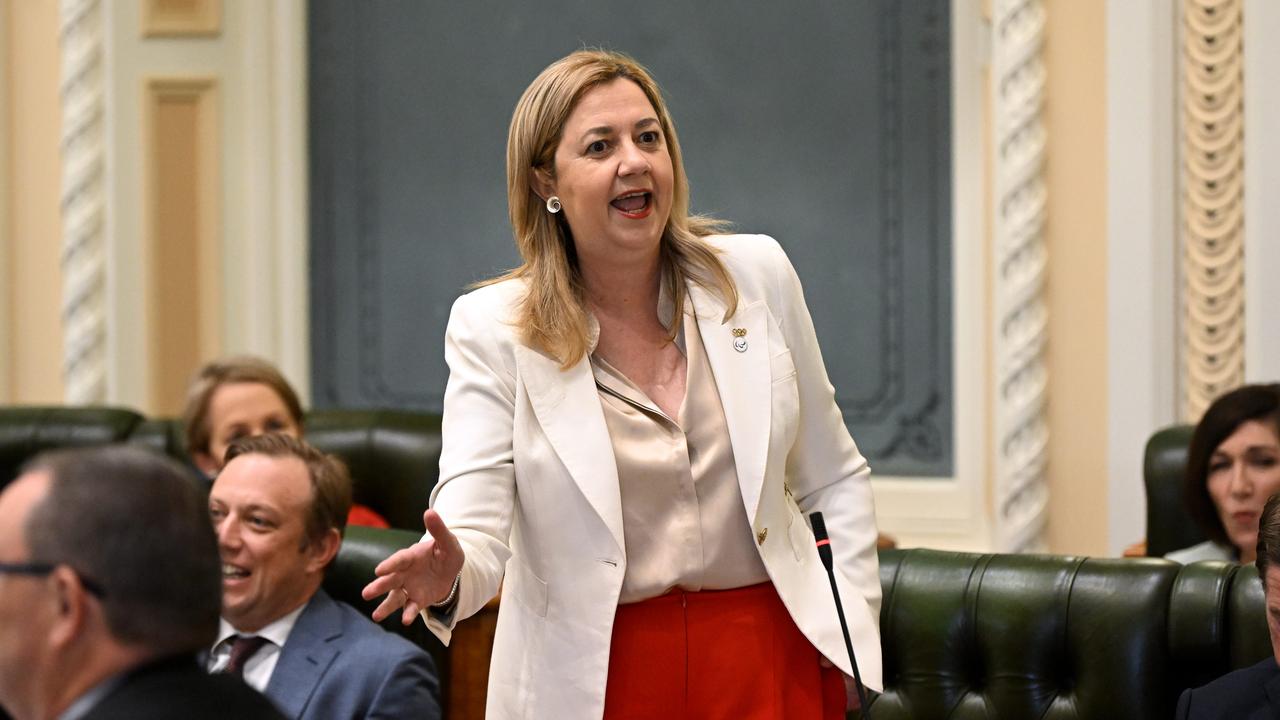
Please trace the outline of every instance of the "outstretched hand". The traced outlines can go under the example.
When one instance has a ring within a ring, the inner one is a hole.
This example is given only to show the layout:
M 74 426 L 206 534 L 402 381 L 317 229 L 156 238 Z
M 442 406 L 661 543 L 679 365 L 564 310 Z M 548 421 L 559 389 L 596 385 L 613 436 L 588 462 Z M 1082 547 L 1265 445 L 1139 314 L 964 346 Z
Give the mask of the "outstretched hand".
M 375 567 L 376 578 L 363 589 L 362 596 L 367 601 L 382 595 L 386 596 L 372 614 L 374 621 L 381 621 L 400 608 L 402 625 L 410 625 L 423 609 L 446 598 L 464 562 L 464 553 L 457 539 L 434 510 L 428 509 L 423 514 L 424 526 L 431 537 L 394 553 Z

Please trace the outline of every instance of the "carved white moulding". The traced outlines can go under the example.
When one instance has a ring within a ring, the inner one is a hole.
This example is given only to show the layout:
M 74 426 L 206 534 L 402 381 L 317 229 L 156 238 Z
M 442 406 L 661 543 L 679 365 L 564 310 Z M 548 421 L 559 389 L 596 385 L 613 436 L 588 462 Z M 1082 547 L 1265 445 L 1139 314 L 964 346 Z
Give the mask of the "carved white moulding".
M 98 404 L 106 401 L 106 327 L 105 294 L 106 259 L 104 250 L 106 158 L 104 128 L 104 34 L 101 0 L 62 0 L 60 6 L 62 130 L 62 177 L 61 208 L 63 229 L 61 263 L 62 293 L 63 370 L 66 402 L 73 404 Z
M 1183 4 L 1182 124 L 1181 145 L 1183 256 L 1183 296 L 1182 411 L 1184 419 L 1195 422 L 1215 397 L 1244 382 L 1244 347 L 1243 120 L 1242 3 L 1238 0 L 1185 0 Z
M 1047 135 L 1043 118 L 1046 74 L 1042 55 L 1046 15 L 1041 0 L 998 0 L 992 10 L 992 93 L 994 130 L 993 309 L 995 441 L 994 478 L 995 543 L 998 550 L 1010 552 L 1044 550 L 1048 502 L 1047 464 L 1048 448 L 1046 347 L 1049 328 L 1044 290 L 1048 258 L 1044 237 L 1047 191 L 1044 174 Z

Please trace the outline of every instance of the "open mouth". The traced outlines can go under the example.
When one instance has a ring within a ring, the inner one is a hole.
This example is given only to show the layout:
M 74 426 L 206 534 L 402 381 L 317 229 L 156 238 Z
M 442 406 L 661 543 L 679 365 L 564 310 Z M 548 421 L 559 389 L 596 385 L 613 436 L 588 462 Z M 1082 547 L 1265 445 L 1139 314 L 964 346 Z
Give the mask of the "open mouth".
M 624 214 L 631 217 L 643 217 L 647 215 L 652 205 L 652 193 L 645 191 L 636 191 L 623 194 L 612 200 L 610 204 Z
M 247 578 L 250 574 L 249 570 L 227 563 L 222 563 L 222 576 L 224 580 L 233 580 Z

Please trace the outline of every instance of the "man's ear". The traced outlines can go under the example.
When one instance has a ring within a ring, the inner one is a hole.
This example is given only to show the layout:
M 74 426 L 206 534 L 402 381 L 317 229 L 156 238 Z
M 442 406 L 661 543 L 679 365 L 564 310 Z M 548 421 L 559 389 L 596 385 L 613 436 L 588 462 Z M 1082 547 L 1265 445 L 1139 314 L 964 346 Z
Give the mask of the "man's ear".
M 311 557 L 307 565 L 308 570 L 314 572 L 323 572 L 336 556 L 341 546 L 341 533 L 335 528 L 330 528 L 320 539 L 310 543 Z
M 545 168 L 540 167 L 531 169 L 530 174 L 531 185 L 535 193 L 544 200 L 556 194 L 555 189 L 555 181 L 551 174 Z
M 55 605 L 53 612 L 55 619 L 50 628 L 48 635 L 50 643 L 59 646 L 65 646 L 71 643 L 81 634 L 88 610 L 88 593 L 77 575 L 69 567 L 59 566 L 52 572 L 53 594 L 52 601 Z

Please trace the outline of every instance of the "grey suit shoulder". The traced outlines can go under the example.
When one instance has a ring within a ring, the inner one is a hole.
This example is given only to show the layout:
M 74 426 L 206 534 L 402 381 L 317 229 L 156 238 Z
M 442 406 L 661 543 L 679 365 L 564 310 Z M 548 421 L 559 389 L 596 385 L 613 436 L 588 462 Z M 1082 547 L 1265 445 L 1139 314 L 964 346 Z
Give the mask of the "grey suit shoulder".
M 350 606 L 334 600 L 321 590 L 317 592 L 299 617 L 282 650 L 265 692 L 286 716 L 300 720 L 341 720 L 347 718 L 418 718 L 429 720 L 440 718 L 439 685 L 431 658 L 423 650 L 398 635 L 387 632 Z

